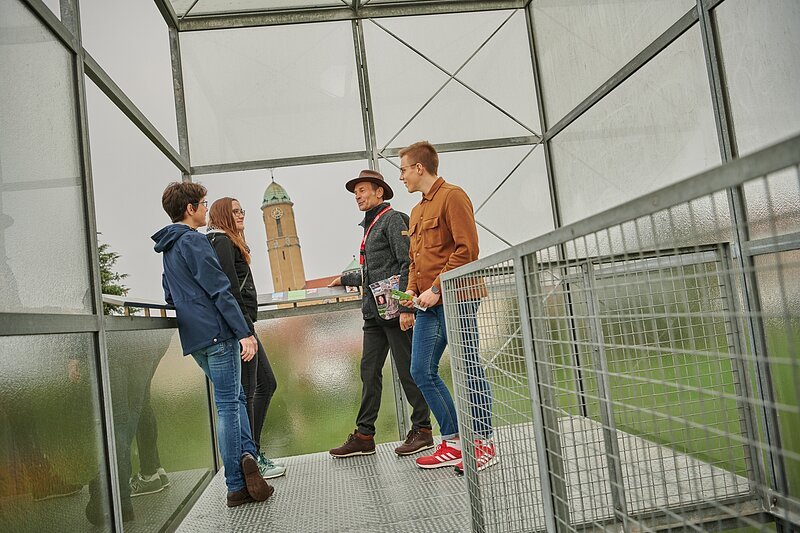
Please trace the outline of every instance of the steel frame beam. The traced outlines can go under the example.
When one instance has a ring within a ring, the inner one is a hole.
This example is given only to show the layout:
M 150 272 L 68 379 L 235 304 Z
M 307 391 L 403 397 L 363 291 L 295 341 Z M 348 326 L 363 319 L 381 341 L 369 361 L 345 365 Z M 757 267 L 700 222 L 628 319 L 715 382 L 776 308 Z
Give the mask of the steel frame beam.
M 761 427 L 768 446 L 765 464 L 754 463 L 755 475 L 759 483 L 760 495 L 765 508 L 769 508 L 771 503 L 768 495 L 761 489 L 767 482 L 763 475 L 768 475 L 769 486 L 785 494 L 789 491 L 783 457 L 773 451 L 782 449 L 779 420 L 776 405 L 771 368 L 762 318 L 761 300 L 753 255 L 736 254 L 741 279 L 747 326 L 752 352 L 755 357 L 756 392 L 761 402 Z M 723 0 L 695 0 L 700 23 L 700 28 L 710 87 L 721 158 L 724 163 L 738 158 L 738 151 L 721 55 L 719 50 L 717 28 L 712 11 Z M 741 184 L 734 184 L 727 191 L 736 248 L 742 250 L 748 246 L 750 238 L 745 192 Z M 753 441 L 758 441 L 759 435 L 747 435 Z M 752 420 L 753 427 L 756 427 L 756 420 Z M 757 459 L 765 456 L 757 453 Z
M 362 21 L 356 20 L 352 20 L 352 26 L 356 65 L 359 83 L 359 91 L 362 108 L 362 122 L 366 148 L 369 155 L 369 165 L 370 169 L 379 170 L 379 159 L 377 154 L 375 129 L 373 107 L 369 82 L 368 67 L 365 42 Z
M 181 157 L 187 162 L 187 166 L 190 166 L 190 155 L 188 131 L 183 73 L 180 46 L 180 37 L 176 28 L 170 26 L 169 31 L 169 37 L 171 61 L 174 99 L 175 103 L 177 132 L 178 138 L 178 146 Z M 183 180 L 190 180 L 191 178 L 188 172 L 183 168 Z
M 73 333 L 91 333 L 99 331 L 98 316 L 92 315 L 58 314 L 34 313 L 0 313 L 0 337 L 5 336 L 37 335 Z
M 82 63 L 81 69 L 137 127 L 177 168 L 183 172 L 189 172 L 189 161 L 180 155 L 122 90 L 82 46 L 78 36 L 65 23 L 74 24 L 73 15 L 62 15 L 64 21 L 58 19 L 41 0 L 18 0 L 26 5 L 55 36 L 71 51 L 76 55 L 77 61 Z
M 345 161 L 362 160 L 370 159 L 369 152 L 363 151 L 355 151 L 309 156 L 303 156 L 240 162 L 205 165 L 191 167 L 191 174 L 196 175 L 213 174 L 225 172 L 234 172 L 247 170 L 266 169 L 295 166 L 310 165 Z
M 137 127 L 177 168 L 184 172 L 189 172 L 189 161 L 180 154 L 175 149 L 132 101 L 91 56 L 84 49 L 83 54 L 86 67 L 86 74 L 101 90 Z
M 434 1 L 419 0 L 402 4 L 383 4 L 373 5 L 363 2 L 355 7 L 339 7 L 223 14 L 187 16 L 179 20 L 178 28 L 181 32 L 214 30 L 235 28 L 345 21 L 372 18 L 382 18 L 424 15 L 519 9 L 525 6 L 526 0 L 480 0 L 456 3 L 438 0 Z
M 436 152 L 441 153 L 456 152 L 499 148 L 530 145 L 535 145 L 541 142 L 541 138 L 535 135 L 523 136 L 487 139 L 472 141 L 465 141 L 446 143 L 440 143 L 436 145 Z M 383 149 L 379 154 L 381 158 L 386 159 L 392 157 L 397 157 L 399 153 L 404 147 Z
M 170 1 L 171 0 L 154 0 L 156 6 L 163 18 L 169 29 L 175 28 L 176 30 L 178 26 L 178 18 Z
M 692 8 L 675 23 L 605 82 L 558 122 L 544 132 L 544 139 L 548 141 L 576 120 L 598 102 L 635 73 L 694 25 L 699 18 L 696 8 Z
M 800 249 L 800 232 L 792 232 L 792 233 L 752 240 L 743 243 L 741 251 L 744 256 L 755 256 L 769 254 L 773 254 Z

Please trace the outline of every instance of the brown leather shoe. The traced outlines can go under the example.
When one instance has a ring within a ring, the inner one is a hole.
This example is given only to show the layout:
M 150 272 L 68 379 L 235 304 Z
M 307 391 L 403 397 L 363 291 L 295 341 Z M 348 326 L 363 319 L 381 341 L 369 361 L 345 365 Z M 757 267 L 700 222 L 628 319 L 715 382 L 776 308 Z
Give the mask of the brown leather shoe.
M 370 455 L 375 453 L 375 443 L 372 435 L 364 435 L 355 430 L 348 437 L 344 444 L 340 447 L 329 450 L 330 454 L 335 457 L 341 458 L 360 455 Z
M 270 497 L 274 492 L 274 488 L 265 481 L 261 475 L 255 458 L 248 453 L 242 457 L 241 464 L 242 470 L 245 478 L 246 488 L 250 496 L 256 501 L 263 501 Z
M 433 448 L 434 446 L 432 434 L 432 430 L 428 428 L 417 428 L 410 430 L 403 444 L 394 449 L 396 454 L 401 456 L 410 455 L 425 450 Z
M 246 487 L 236 492 L 228 492 L 226 502 L 228 507 L 234 507 L 248 503 L 255 502 L 255 501 L 249 493 Z

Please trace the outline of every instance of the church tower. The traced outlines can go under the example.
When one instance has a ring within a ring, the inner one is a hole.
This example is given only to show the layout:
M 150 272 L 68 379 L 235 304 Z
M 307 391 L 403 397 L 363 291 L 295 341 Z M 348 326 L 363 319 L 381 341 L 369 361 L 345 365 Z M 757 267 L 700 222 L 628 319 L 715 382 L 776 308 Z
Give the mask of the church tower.
M 267 244 L 273 284 L 275 292 L 304 289 L 305 285 L 305 275 L 299 239 L 297 234 L 293 204 L 284 188 L 272 180 L 265 192 L 261 208 L 263 213 L 263 220 L 266 232 Z

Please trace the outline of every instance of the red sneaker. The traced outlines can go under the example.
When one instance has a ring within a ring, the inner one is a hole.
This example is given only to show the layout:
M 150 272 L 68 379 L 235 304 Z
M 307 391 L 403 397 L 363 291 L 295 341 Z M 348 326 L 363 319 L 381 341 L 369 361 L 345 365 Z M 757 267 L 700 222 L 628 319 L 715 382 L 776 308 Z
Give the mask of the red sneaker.
M 431 469 L 452 466 L 461 462 L 462 454 L 461 450 L 449 445 L 447 441 L 443 441 L 436 449 L 433 454 L 420 457 L 415 460 L 418 467 L 425 469 Z
M 499 458 L 497 457 L 494 444 L 488 441 L 475 440 L 475 447 L 477 470 L 481 471 L 499 462 Z M 454 467 L 457 474 L 463 474 L 463 464 L 461 460 L 459 460 Z

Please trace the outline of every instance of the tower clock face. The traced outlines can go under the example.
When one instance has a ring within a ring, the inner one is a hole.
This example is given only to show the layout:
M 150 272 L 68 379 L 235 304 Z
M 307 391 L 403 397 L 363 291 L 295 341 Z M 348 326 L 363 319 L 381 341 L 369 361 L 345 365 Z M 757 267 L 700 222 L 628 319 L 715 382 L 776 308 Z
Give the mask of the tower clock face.
M 276 220 L 282 217 L 283 213 L 282 209 L 279 207 L 275 207 L 271 212 L 271 216 Z

